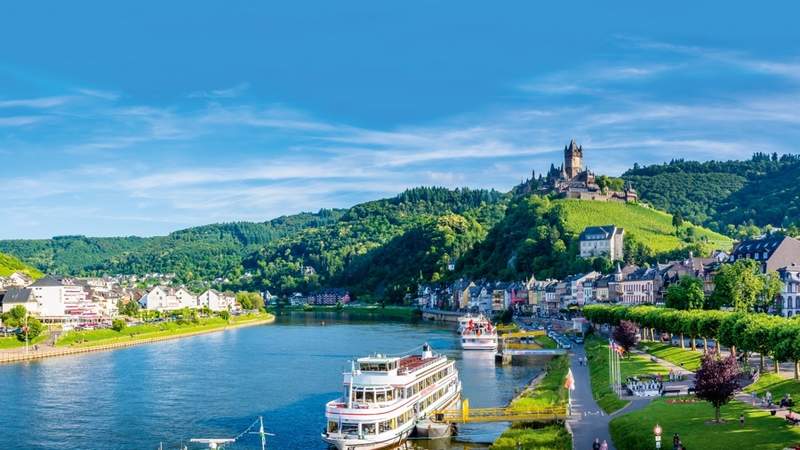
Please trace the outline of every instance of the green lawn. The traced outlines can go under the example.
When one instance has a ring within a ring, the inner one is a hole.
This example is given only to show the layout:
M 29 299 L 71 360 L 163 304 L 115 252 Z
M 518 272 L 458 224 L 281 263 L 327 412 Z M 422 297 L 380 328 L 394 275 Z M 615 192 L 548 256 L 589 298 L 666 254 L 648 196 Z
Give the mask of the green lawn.
M 607 413 L 611 413 L 625 407 L 629 402 L 619 398 L 610 388 L 608 360 L 608 342 L 604 339 L 592 337 L 586 340 L 585 348 L 589 362 L 589 367 L 593 397 L 601 408 Z M 661 375 L 668 374 L 669 370 L 660 364 L 652 361 L 647 356 L 630 354 L 619 363 L 623 382 L 628 376 Z
M 675 235 L 675 229 L 672 225 L 672 215 L 636 204 L 613 202 L 603 202 L 562 199 L 554 202 L 563 205 L 567 212 L 566 223 L 567 228 L 574 233 L 580 233 L 588 226 L 593 226 L 613 224 L 625 228 L 626 236 L 633 236 L 638 241 L 657 252 L 669 251 L 686 246 L 684 242 Z M 699 239 L 707 239 L 706 247 L 729 249 L 732 245 L 732 239 L 702 227 L 685 224 L 684 228 L 693 227 L 694 235 Z
M 544 335 L 542 336 L 538 336 L 534 339 L 536 343 L 540 345 L 544 349 L 554 349 L 558 347 L 557 343 L 551 338 L 548 336 Z
M 676 365 L 681 366 L 690 371 L 694 372 L 699 370 L 702 353 L 697 351 L 693 351 L 689 349 L 682 349 L 679 347 L 661 343 L 651 342 L 641 342 L 640 346 L 642 350 L 664 360 Z
M 10 336 L 8 337 L 0 337 L 0 349 L 7 349 L 20 348 L 25 346 L 25 342 L 20 340 L 15 336 Z M 48 336 L 48 332 L 44 330 L 41 335 L 34 339 L 29 342 L 29 345 L 41 344 L 47 340 Z
M 515 450 L 519 449 L 532 450 L 572 450 L 572 438 L 563 425 L 552 425 L 540 428 L 530 428 L 521 424 L 517 424 L 508 429 L 494 442 L 490 448 L 492 450 Z
M 567 392 L 564 387 L 564 383 L 569 366 L 569 359 L 565 356 L 559 356 L 554 358 L 548 363 L 546 375 L 540 381 L 533 389 L 527 391 L 521 396 L 513 401 L 511 405 L 514 408 L 523 411 L 545 407 L 566 406 L 567 398 Z
M 59 338 L 56 346 L 88 347 L 100 345 L 184 334 L 223 328 L 229 325 L 241 324 L 258 320 L 264 320 L 270 318 L 270 314 L 251 314 L 231 317 L 230 322 L 218 317 L 203 318 L 196 324 L 191 322 L 182 324 L 174 321 L 152 324 L 145 324 L 128 327 L 119 332 L 109 329 L 104 329 L 68 332 Z
M 492 450 L 515 450 L 519 448 L 530 450 L 542 450 L 546 449 L 567 450 L 572 448 L 571 436 L 566 430 L 562 424 L 545 426 L 538 426 L 534 424 L 515 424 L 504 432 L 494 443 L 491 447 Z M 569 359 L 565 356 L 554 357 L 548 364 L 546 374 L 533 389 L 528 390 L 512 402 L 511 407 L 522 411 L 545 407 L 562 407 L 566 408 L 567 394 L 564 383 L 569 366 Z
M 762 374 L 757 382 L 744 389 L 747 392 L 754 392 L 762 397 L 768 391 L 772 393 L 773 401 L 778 402 L 786 394 L 790 394 L 795 402 L 800 401 L 800 384 L 797 380 L 784 378 L 774 373 L 768 372 Z
M 752 408 L 741 402 L 735 401 L 722 408 L 722 418 L 728 422 L 721 424 L 708 424 L 714 417 L 714 409 L 708 402 L 701 402 L 684 404 L 676 403 L 672 404 L 666 403 L 674 399 L 657 399 L 641 410 L 615 418 L 610 424 L 610 431 L 615 447 L 619 450 L 650 450 L 654 448 L 653 428 L 657 423 L 662 427 L 664 443 L 661 448 L 671 448 L 672 435 L 678 433 L 686 447 L 691 450 L 732 450 L 736 449 L 763 450 L 783 449 L 790 444 L 800 443 L 800 427 L 787 425 L 783 419 L 771 417 L 768 411 Z M 745 415 L 745 425 L 741 426 L 738 420 L 741 413 Z

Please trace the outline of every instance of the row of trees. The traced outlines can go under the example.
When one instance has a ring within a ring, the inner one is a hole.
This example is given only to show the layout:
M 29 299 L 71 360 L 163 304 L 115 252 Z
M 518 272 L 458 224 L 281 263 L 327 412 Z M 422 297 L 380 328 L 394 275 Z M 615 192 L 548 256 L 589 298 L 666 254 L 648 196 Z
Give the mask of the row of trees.
M 583 310 L 585 317 L 596 324 L 616 325 L 623 321 L 631 321 L 638 326 L 643 340 L 656 340 L 662 331 L 680 337 L 681 347 L 685 347 L 684 338 L 689 336 L 693 350 L 697 339 L 704 339 L 704 348 L 708 348 L 708 339 L 714 339 L 719 344 L 730 348 L 732 354 L 743 353 L 758 353 L 760 357 L 760 367 L 764 370 L 764 357 L 768 356 L 773 359 L 776 370 L 780 361 L 790 361 L 795 364 L 794 379 L 800 379 L 798 362 L 800 361 L 800 321 L 761 313 L 733 312 L 714 310 L 694 310 L 688 311 L 650 306 L 625 306 L 587 305 Z
M 702 280 L 689 276 L 683 277 L 676 283 L 671 284 L 665 294 L 666 307 L 682 310 L 711 309 L 718 309 L 722 307 L 730 307 L 739 312 L 778 312 L 781 303 L 775 301 L 782 288 L 782 283 L 777 273 L 773 272 L 762 273 L 757 262 L 750 259 L 740 259 L 734 263 L 722 265 L 714 278 L 715 292 L 707 298 L 704 293 Z

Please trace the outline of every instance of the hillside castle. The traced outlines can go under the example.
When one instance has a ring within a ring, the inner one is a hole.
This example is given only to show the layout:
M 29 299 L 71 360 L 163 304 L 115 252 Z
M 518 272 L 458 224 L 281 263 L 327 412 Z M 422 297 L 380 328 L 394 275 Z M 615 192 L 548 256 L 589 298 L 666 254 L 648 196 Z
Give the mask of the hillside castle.
M 583 169 L 583 147 L 576 144 L 573 138 L 564 149 L 564 162 L 559 168 L 552 165 L 544 179 L 540 174 L 538 180 L 533 172 L 532 177 L 517 188 L 524 194 L 538 193 L 542 194 L 553 193 L 564 198 L 603 201 L 633 202 L 638 200 L 638 194 L 628 182 L 622 190 L 613 190 L 609 187 L 601 188 L 596 179 L 595 174 L 588 169 Z

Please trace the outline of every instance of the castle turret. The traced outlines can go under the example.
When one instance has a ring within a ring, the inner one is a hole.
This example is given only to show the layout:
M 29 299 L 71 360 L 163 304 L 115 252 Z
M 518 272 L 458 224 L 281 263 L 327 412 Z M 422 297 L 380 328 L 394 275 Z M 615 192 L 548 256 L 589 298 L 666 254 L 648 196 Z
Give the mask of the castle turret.
M 571 179 L 577 176 L 582 170 L 582 146 L 577 145 L 573 138 L 565 148 L 564 153 L 564 171 L 567 178 Z

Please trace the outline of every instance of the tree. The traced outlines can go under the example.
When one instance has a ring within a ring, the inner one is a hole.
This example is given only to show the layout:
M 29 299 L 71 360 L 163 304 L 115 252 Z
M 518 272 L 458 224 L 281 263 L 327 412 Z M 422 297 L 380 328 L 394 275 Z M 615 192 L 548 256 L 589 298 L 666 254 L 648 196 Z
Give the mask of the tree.
M 612 336 L 615 342 L 622 347 L 626 353 L 637 344 L 638 331 L 634 323 L 627 320 L 619 321 L 619 325 L 615 329 Z
M 739 372 L 739 368 L 734 356 L 731 355 L 726 358 L 721 358 L 718 352 L 708 352 L 702 357 L 701 366 L 696 373 L 695 388 L 696 396 L 711 403 L 715 409 L 715 422 L 720 423 L 720 408 L 731 400 L 737 387 L 737 379 Z
M 36 339 L 44 330 L 44 325 L 36 318 L 28 315 L 27 319 L 23 319 L 19 324 L 20 328 L 17 334 L 17 339 L 24 342 L 26 339 L 29 341 Z
M 672 220 L 672 226 L 676 228 L 676 232 L 683 225 L 684 221 L 682 214 L 679 212 L 677 212 L 673 215 Z
M 732 306 L 736 311 L 749 312 L 754 311 L 758 297 L 764 295 L 765 283 L 764 277 L 761 275 L 758 263 L 750 259 L 739 259 L 736 263 L 723 265 L 714 279 L 715 289 L 712 299 L 713 305 L 718 308 L 722 306 Z
M 673 284 L 668 287 L 665 297 L 667 307 L 677 309 L 685 310 L 702 309 L 705 302 L 705 295 L 703 289 L 703 282 L 698 278 L 690 276 L 685 276 L 680 279 L 678 283 Z
M 22 305 L 17 305 L 12 308 L 7 313 L 3 314 L 3 321 L 7 326 L 14 327 L 18 327 L 24 324 L 24 320 L 27 315 L 27 309 Z
M 115 319 L 112 321 L 112 325 L 111 327 L 114 331 L 121 332 L 126 326 L 127 325 L 124 319 Z
M 256 292 L 251 292 L 244 291 L 236 293 L 236 301 L 240 304 L 243 309 L 248 310 L 253 310 L 260 309 L 263 305 L 263 299 L 260 293 Z
M 764 283 L 763 288 L 758 297 L 754 309 L 755 311 L 767 313 L 774 310 L 779 313 L 780 303 L 775 301 L 776 298 L 783 288 L 783 283 L 780 279 L 779 275 L 775 272 L 769 272 L 762 275 L 762 278 Z
M 129 317 L 138 317 L 141 309 L 139 303 L 130 299 L 129 301 L 125 302 L 120 301 L 118 304 L 118 307 L 120 314 L 125 315 Z

